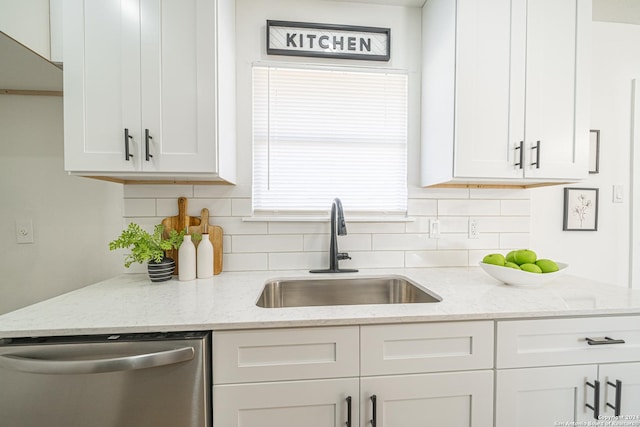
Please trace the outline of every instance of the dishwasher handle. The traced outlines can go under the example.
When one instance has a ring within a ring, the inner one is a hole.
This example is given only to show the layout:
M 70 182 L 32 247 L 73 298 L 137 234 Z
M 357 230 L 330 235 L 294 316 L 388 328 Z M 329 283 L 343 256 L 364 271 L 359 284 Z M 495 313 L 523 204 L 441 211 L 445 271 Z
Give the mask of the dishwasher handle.
M 113 358 L 88 360 L 55 360 L 41 359 L 10 354 L 0 356 L 0 366 L 17 371 L 39 374 L 52 374 L 56 375 L 75 374 L 86 374 L 127 371 L 156 367 L 175 364 L 193 359 L 195 355 L 195 351 L 193 347 L 182 348 L 165 351 Z

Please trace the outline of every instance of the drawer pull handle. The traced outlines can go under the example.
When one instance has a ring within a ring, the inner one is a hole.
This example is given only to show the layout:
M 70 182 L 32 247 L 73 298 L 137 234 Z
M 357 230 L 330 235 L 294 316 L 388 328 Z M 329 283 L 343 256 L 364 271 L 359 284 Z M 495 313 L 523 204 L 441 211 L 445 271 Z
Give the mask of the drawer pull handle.
M 346 398 L 347 406 L 347 418 L 346 427 L 352 427 L 352 398 L 353 397 L 349 396 Z
M 600 382 L 596 379 L 593 384 L 589 382 L 586 382 L 586 385 L 594 389 L 594 395 L 593 406 L 587 403 L 584 405 L 589 409 L 593 410 L 594 414 L 594 419 L 599 419 L 599 413 L 600 403 L 599 399 L 600 395 Z
M 531 165 L 532 166 L 536 166 L 537 169 L 541 168 L 540 167 L 540 141 L 538 140 L 535 146 L 531 147 L 531 149 L 536 151 L 536 162 L 532 162 Z
M 150 154 L 150 140 L 154 138 L 150 135 L 149 129 L 145 129 L 145 160 L 148 161 L 154 156 Z
M 130 151 L 129 140 L 134 138 L 129 134 L 129 129 L 125 127 L 124 132 L 125 160 L 130 162 L 130 158 L 135 156 L 134 155 L 130 153 Z
M 372 418 L 370 422 L 372 427 L 376 427 L 377 421 L 377 396 L 373 394 L 370 398 L 370 399 L 372 403 Z
M 620 416 L 621 410 L 622 387 L 622 383 L 620 380 L 616 380 L 615 384 L 607 380 L 607 384 L 615 388 L 616 392 L 615 395 L 615 406 L 607 402 L 606 405 L 611 408 L 615 411 L 615 416 Z
M 586 340 L 588 345 L 599 345 L 620 344 L 624 344 L 626 340 L 620 339 L 615 339 L 608 337 L 604 337 L 604 339 L 594 339 L 587 337 L 584 339 Z
M 524 153 L 523 148 L 524 150 L 524 141 L 520 141 L 519 146 L 517 146 L 516 145 L 515 150 L 520 150 L 519 153 L 519 162 L 514 164 L 514 166 L 518 166 L 520 168 L 518 169 L 523 169 Z

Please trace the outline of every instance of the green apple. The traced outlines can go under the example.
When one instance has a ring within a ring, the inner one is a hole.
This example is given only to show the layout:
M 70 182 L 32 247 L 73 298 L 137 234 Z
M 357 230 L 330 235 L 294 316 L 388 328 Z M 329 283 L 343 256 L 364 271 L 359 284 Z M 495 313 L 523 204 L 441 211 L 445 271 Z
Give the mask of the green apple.
M 503 265 L 506 267 L 520 270 L 522 268 L 516 264 L 512 262 L 508 262 L 508 261 Z
M 514 256 L 517 251 L 515 250 L 513 250 L 508 253 L 505 258 L 507 263 L 508 262 L 515 263 Z
M 540 259 L 535 262 L 535 264 L 541 269 L 542 273 L 549 273 L 554 272 L 559 270 L 559 268 L 557 264 L 553 261 L 548 259 Z
M 502 254 L 494 253 L 496 254 L 491 254 L 487 255 L 484 257 L 482 262 L 487 264 L 491 264 L 500 266 L 504 266 L 505 264 L 505 259 L 503 255 Z
M 540 274 L 542 273 L 542 270 L 536 264 L 530 263 L 525 263 L 519 266 L 524 271 Z
M 537 258 L 537 256 L 535 252 L 531 250 L 526 249 L 522 249 L 515 252 L 514 257 L 514 262 L 521 266 L 524 264 L 534 264 Z

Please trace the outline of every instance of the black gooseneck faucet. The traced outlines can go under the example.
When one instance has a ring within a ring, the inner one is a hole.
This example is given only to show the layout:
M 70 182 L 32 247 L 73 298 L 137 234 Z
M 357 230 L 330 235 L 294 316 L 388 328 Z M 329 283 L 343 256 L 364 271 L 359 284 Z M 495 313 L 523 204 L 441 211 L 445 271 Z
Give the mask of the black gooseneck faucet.
M 342 204 L 339 198 L 334 198 L 331 209 L 331 230 L 329 254 L 329 269 L 310 270 L 310 273 L 338 273 L 357 272 L 357 269 L 339 269 L 339 260 L 351 259 L 347 252 L 338 252 L 337 235 L 346 235 L 347 233 Z

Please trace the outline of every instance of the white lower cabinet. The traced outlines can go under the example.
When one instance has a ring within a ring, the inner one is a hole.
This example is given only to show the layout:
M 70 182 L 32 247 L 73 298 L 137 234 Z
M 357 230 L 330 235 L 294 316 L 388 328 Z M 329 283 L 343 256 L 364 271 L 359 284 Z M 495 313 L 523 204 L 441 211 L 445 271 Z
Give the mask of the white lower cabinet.
M 436 425 L 442 427 L 493 427 L 493 321 L 420 324 L 308 328 L 214 332 L 213 395 L 214 426 L 232 427 L 311 426 L 383 427 Z
M 357 378 L 340 379 L 272 382 L 214 386 L 213 399 L 214 426 L 271 427 L 295 426 L 314 427 L 333 427 L 346 426 L 351 415 L 353 427 L 357 425 L 359 382 Z M 351 397 L 351 404 L 346 400 Z
M 610 425 L 636 425 L 640 420 L 640 320 L 637 315 L 636 316 L 504 321 L 497 321 L 496 427 L 554 427 L 560 425 L 588 425 L 599 420 Z M 621 420 L 633 424 L 617 424 L 613 420 L 617 415 Z
M 602 404 L 600 413 L 604 419 L 614 416 L 619 415 L 623 420 L 636 423 L 636 425 L 640 425 L 640 363 L 619 363 L 617 364 L 608 364 L 599 366 L 599 377 L 602 399 Z
M 413 375 L 370 377 L 361 379 L 360 426 L 394 427 L 398 426 L 407 427 L 439 426 L 444 427 L 493 427 L 493 372 L 489 370 L 482 371 L 453 372 Z
M 594 389 L 586 390 L 585 382 L 595 380 L 597 373 L 597 367 L 590 365 L 584 366 L 569 366 L 541 368 L 498 370 L 496 381 L 496 427 L 552 427 L 560 425 L 574 425 L 579 421 L 593 420 L 593 412 L 586 407 L 585 403 L 593 402 Z
M 578 318 L 417 323 L 409 324 L 297 328 L 213 332 L 213 417 L 215 427 L 269 427 L 273 426 L 352 427 L 554 427 L 562 425 L 588 425 L 599 419 L 612 425 L 637 425 L 640 421 L 640 316 L 605 316 Z

